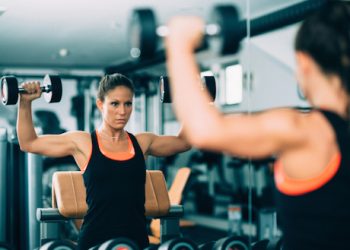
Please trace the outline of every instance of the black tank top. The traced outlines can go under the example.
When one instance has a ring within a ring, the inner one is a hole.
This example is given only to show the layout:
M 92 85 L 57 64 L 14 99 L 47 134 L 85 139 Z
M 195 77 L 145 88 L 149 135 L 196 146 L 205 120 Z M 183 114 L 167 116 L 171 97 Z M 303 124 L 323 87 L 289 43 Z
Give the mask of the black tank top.
M 349 123 L 336 114 L 328 111 L 320 110 L 333 128 L 335 132 L 341 156 L 341 161 L 337 172 L 331 179 L 318 189 L 301 195 L 290 196 L 280 192 L 276 192 L 276 201 L 279 219 L 281 224 L 284 236 L 284 250 L 327 250 L 350 249 L 349 239 L 350 227 L 350 146 Z
M 148 246 L 148 238 L 146 228 L 145 207 L 144 209 L 145 197 L 145 175 L 146 167 L 143 153 L 136 139 L 132 134 L 128 133 L 134 148 L 135 154 L 130 160 L 120 161 L 111 159 L 101 153 L 97 139 L 96 131 L 91 133 L 92 145 L 92 153 L 86 169 L 83 175 L 84 181 L 86 188 L 86 200 L 88 207 L 88 211 L 84 218 L 84 222 L 81 229 L 78 242 L 79 248 L 84 250 L 94 246 L 112 238 L 121 237 L 126 237 L 135 241 L 139 246 L 142 249 Z

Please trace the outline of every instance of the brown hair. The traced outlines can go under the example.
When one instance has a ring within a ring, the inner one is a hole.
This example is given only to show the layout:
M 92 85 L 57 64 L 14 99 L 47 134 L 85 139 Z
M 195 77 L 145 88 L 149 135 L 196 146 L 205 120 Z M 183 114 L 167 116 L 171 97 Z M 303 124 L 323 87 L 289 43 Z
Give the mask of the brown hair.
M 298 51 L 302 51 L 310 55 L 318 64 L 325 74 L 333 74 L 339 76 L 346 91 L 350 94 L 350 3 L 345 1 L 337 1 L 328 1 L 326 5 L 305 20 L 298 31 L 295 42 L 295 49 Z
M 134 86 L 131 80 L 125 76 L 121 74 L 117 73 L 116 73 L 109 75 L 105 75 L 101 80 L 99 84 L 97 95 L 97 98 L 101 100 L 103 102 L 108 92 L 114 89 L 119 86 L 124 86 L 128 88 L 134 93 Z

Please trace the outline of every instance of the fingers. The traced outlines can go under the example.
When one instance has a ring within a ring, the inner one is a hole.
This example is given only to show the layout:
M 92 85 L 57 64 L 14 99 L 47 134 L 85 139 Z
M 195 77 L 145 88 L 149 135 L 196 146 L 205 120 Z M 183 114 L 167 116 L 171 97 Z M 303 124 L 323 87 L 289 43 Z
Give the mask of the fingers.
M 38 81 L 33 81 L 31 82 L 25 82 L 21 84 L 21 86 L 24 90 L 25 88 L 26 93 L 24 94 L 39 94 L 37 93 L 41 94 L 40 82 Z
M 25 82 L 21 84 L 21 86 L 24 90 L 24 92 L 21 92 L 20 95 L 20 99 L 24 101 L 32 101 L 40 97 L 42 92 L 41 88 L 40 87 L 40 82 L 38 81 L 28 81 L 30 82 Z
M 179 17 L 174 17 L 169 21 L 168 26 L 171 33 L 165 38 L 166 45 L 174 44 L 174 46 L 179 47 L 185 46 L 191 49 L 197 48 L 201 43 L 202 38 L 204 33 L 204 28 L 205 26 L 203 21 L 201 18 L 193 16 L 181 16 Z

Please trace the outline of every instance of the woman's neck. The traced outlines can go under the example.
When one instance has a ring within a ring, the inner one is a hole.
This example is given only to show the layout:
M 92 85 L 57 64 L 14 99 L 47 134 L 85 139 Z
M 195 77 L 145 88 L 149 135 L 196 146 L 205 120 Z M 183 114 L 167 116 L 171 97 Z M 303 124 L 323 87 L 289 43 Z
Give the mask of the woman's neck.
M 99 127 L 98 130 L 99 133 L 103 138 L 112 140 L 113 141 L 117 141 L 124 140 L 126 137 L 126 132 L 124 129 L 116 130 L 118 129 L 109 128 L 103 125 Z
M 318 84 L 317 89 L 313 91 L 310 98 L 310 102 L 313 106 L 332 111 L 336 113 L 344 118 L 348 118 L 349 97 L 346 91 L 342 86 L 339 77 L 324 77 L 318 79 L 317 84 Z

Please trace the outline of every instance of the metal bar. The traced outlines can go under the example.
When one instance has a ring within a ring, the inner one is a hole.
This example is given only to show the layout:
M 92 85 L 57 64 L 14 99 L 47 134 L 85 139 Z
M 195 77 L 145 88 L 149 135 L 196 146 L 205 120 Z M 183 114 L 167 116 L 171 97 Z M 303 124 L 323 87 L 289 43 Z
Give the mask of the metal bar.
M 145 68 L 162 63 L 166 60 L 165 54 L 165 50 L 162 50 L 157 52 L 153 58 L 147 60 L 143 60 L 137 61 L 136 60 L 132 61 L 129 60 L 125 62 L 115 66 L 111 66 L 106 68 L 105 71 L 106 74 L 110 74 L 118 72 L 119 73 L 126 74 L 130 72 L 136 71 L 136 70 Z
M 60 232 L 61 224 L 63 223 L 57 222 L 43 222 L 41 223 L 40 224 L 40 246 L 41 246 L 50 240 L 56 240 L 60 238 Z
M 263 16 L 255 19 L 251 20 L 251 24 L 250 35 L 255 36 L 281 28 L 298 22 L 302 21 L 305 17 L 321 7 L 328 1 L 326 0 L 311 0 L 302 2 L 275 12 Z M 242 36 L 245 36 L 246 32 L 245 30 L 245 34 Z
M 0 158 L 0 242 L 5 242 L 6 240 L 6 226 L 7 210 L 6 212 L 7 206 L 7 200 L 8 202 L 7 196 L 8 192 L 7 191 L 7 132 L 5 128 L 0 128 L 0 153 L 1 151 Z
M 180 237 L 180 231 L 179 220 L 181 219 L 174 217 L 170 218 L 162 218 L 160 219 L 161 223 L 160 232 L 161 236 L 160 239 L 161 243 L 163 243 L 171 239 Z
M 60 214 L 59 210 L 56 208 L 37 208 L 36 213 L 36 219 L 41 222 L 56 222 L 61 221 L 68 220 L 71 218 L 67 218 Z
M 36 219 L 36 209 L 42 207 L 42 156 L 36 154 L 30 153 L 26 153 L 26 164 L 27 168 L 25 180 L 27 190 L 26 194 L 27 210 L 26 218 L 27 224 L 27 236 L 28 244 L 27 249 L 37 249 L 40 245 L 40 227 L 39 223 Z
M 178 217 L 182 217 L 184 213 L 184 209 L 182 205 L 171 205 L 171 206 L 167 215 L 159 217 L 160 218 L 167 218 Z
M 22 222 L 26 220 L 25 219 L 25 207 L 26 207 L 24 195 L 25 195 L 24 178 L 24 169 L 27 169 L 23 166 L 24 164 L 24 153 L 20 149 L 18 142 L 17 134 L 15 129 L 11 129 L 13 130 L 8 130 L 8 150 L 7 178 L 7 193 L 8 197 L 7 214 L 7 234 L 8 242 L 12 245 L 14 249 L 26 249 L 26 241 L 25 237 L 26 225 Z
M 182 205 L 171 205 L 169 212 L 166 216 L 159 217 L 160 219 L 160 231 L 161 235 L 160 239 L 162 243 L 170 239 L 176 238 L 180 237 L 180 224 L 179 226 L 180 217 L 182 217 L 184 212 L 184 209 Z

